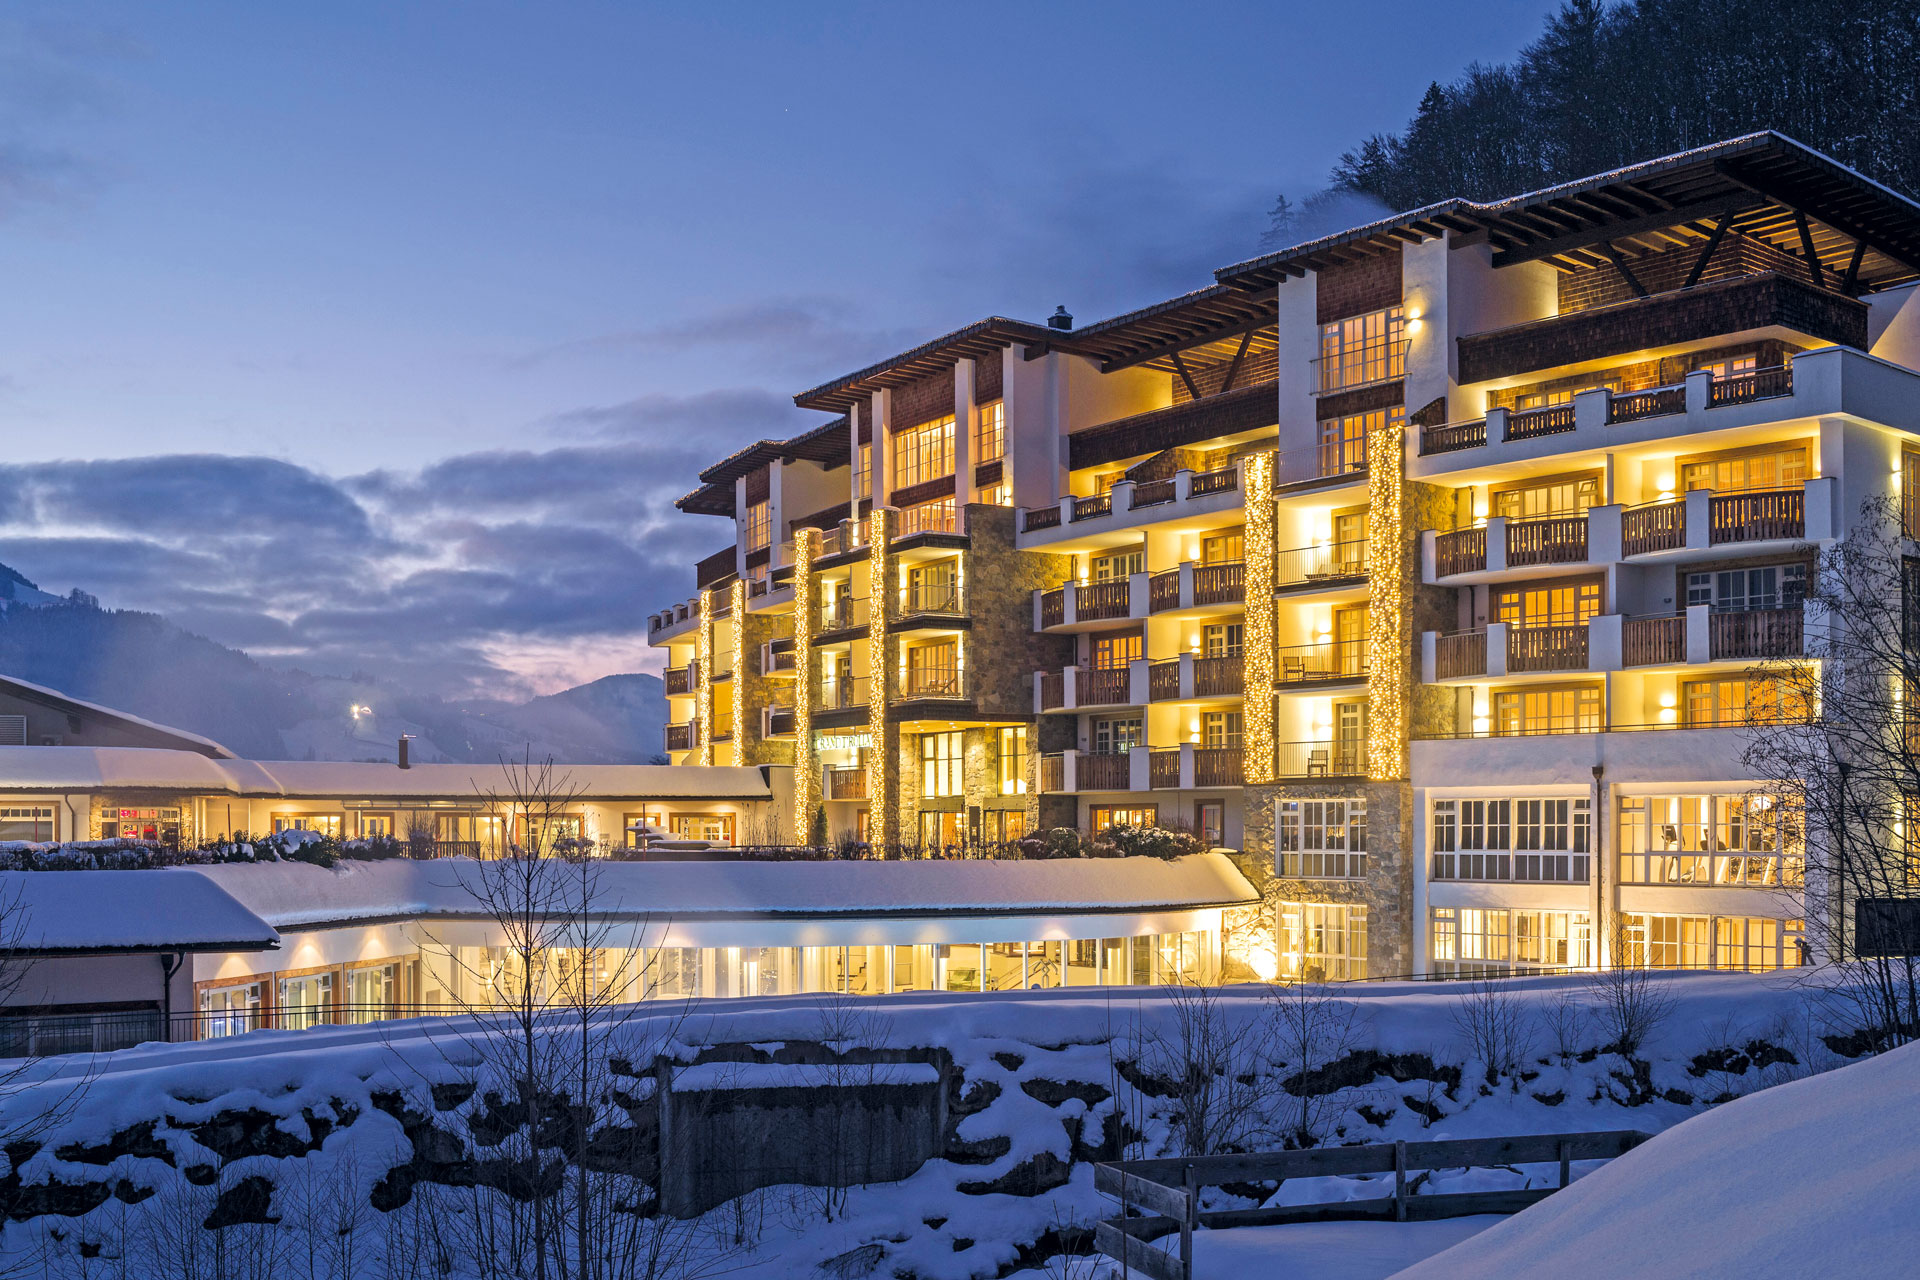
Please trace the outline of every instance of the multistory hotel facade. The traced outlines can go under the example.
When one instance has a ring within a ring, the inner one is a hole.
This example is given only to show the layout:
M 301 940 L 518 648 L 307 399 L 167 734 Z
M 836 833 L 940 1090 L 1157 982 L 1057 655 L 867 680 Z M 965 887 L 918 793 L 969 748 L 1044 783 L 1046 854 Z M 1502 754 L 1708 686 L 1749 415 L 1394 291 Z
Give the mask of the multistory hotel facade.
M 706 470 L 680 509 L 732 520 L 733 538 L 698 567 L 699 595 L 649 619 L 665 658 L 675 764 L 793 766 L 792 841 L 858 838 L 885 845 L 970 847 L 1058 826 L 1181 822 L 1238 858 L 1271 905 L 1279 972 L 1335 978 L 1630 961 L 1672 966 L 1768 968 L 1803 958 L 1796 850 L 1742 759 L 1744 726 L 1769 710 L 1758 664 L 1802 650 L 1802 594 L 1817 550 L 1845 537 L 1865 498 L 1893 493 L 1920 442 L 1920 207 L 1777 134 L 1758 134 L 1491 204 L 1451 200 L 1228 267 L 1198 291 L 1088 326 L 988 318 L 795 397 L 832 418 L 793 440 L 759 442 Z

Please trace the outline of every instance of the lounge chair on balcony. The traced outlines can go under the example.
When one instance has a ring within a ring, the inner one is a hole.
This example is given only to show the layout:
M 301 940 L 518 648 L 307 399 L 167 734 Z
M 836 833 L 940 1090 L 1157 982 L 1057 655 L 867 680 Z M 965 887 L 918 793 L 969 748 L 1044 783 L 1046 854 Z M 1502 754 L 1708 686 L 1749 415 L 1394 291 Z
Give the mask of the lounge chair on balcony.
M 1305 681 L 1307 674 L 1305 659 L 1291 656 L 1282 658 L 1282 676 L 1283 682 L 1290 683 Z
M 1307 765 L 1307 777 L 1328 776 L 1329 766 L 1329 751 L 1323 748 L 1313 750 L 1309 753 Z

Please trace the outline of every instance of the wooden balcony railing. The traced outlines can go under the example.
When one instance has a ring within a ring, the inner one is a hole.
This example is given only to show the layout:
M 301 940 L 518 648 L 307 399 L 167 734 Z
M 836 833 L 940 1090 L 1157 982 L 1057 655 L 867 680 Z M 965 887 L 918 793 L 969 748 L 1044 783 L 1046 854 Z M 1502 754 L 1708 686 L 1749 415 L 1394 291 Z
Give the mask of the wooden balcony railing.
M 1175 480 L 1166 479 L 1140 482 L 1136 484 L 1131 497 L 1129 509 L 1138 509 L 1172 502 L 1177 498 Z
M 1064 673 L 1060 671 L 1043 671 L 1040 680 L 1040 704 L 1043 711 L 1063 708 L 1065 703 L 1065 680 Z
M 1077 522 L 1109 515 L 1112 511 L 1112 500 L 1111 493 L 1075 499 L 1072 505 L 1072 521 Z
M 1506 526 L 1507 562 L 1509 567 L 1556 564 L 1581 563 L 1587 559 L 1588 519 L 1583 515 L 1513 521 Z
M 1420 438 L 1420 454 L 1426 456 L 1484 446 L 1487 442 L 1487 427 L 1484 419 L 1463 422 L 1422 426 Z
M 1149 756 L 1149 786 L 1154 789 L 1177 789 L 1180 784 L 1180 763 L 1181 753 L 1177 748 L 1170 750 L 1153 750 Z
M 1081 791 L 1122 791 L 1130 789 L 1130 768 L 1129 757 L 1126 753 L 1098 754 L 1082 754 L 1077 759 L 1077 789 Z
M 1173 569 L 1150 575 L 1148 579 L 1148 610 L 1155 613 L 1179 607 L 1180 600 L 1179 581 L 1179 570 Z
M 1443 577 L 1459 573 L 1483 571 L 1486 567 L 1486 530 L 1482 528 L 1467 528 L 1435 535 L 1435 571 L 1437 576 Z
M 1484 675 L 1487 669 L 1487 635 L 1483 630 L 1440 635 L 1436 639 L 1436 679 L 1442 680 L 1466 678 Z
M 767 736 L 776 737 L 792 736 L 795 731 L 794 710 L 790 707 L 776 707 L 769 707 L 766 728 Z
M 1061 793 L 1065 791 L 1065 780 L 1064 757 L 1058 753 L 1041 756 L 1038 782 L 1041 793 Z
M 1040 605 L 1041 627 L 1061 626 L 1064 622 L 1064 588 L 1042 593 Z
M 1281 685 L 1349 680 L 1365 675 L 1365 641 L 1356 639 L 1311 645 L 1283 647 L 1277 653 L 1276 678 Z
M 1276 556 L 1276 586 L 1286 588 L 1345 580 L 1364 577 L 1368 571 L 1368 546 L 1364 538 L 1281 551 Z
M 1624 423 L 1685 412 L 1685 389 L 1683 385 L 1657 388 L 1609 396 L 1607 420 L 1609 424 Z
M 1284 778 L 1350 777 L 1365 776 L 1366 740 L 1363 735 L 1332 740 L 1281 743 L 1276 746 L 1276 776 Z
M 1588 627 L 1583 623 L 1509 626 L 1507 634 L 1508 642 L 1507 668 L 1510 673 L 1561 671 L 1584 671 L 1588 665 Z
M 684 724 L 668 724 L 664 726 L 664 741 L 665 749 L 668 753 L 690 751 L 693 747 L 697 722 L 690 721 Z
M 1238 486 L 1238 472 L 1236 468 L 1225 468 L 1216 471 L 1197 473 L 1190 478 L 1189 497 L 1200 497 L 1218 493 L 1234 491 Z
M 665 695 L 671 696 L 691 694 L 697 684 L 697 663 L 690 663 L 686 666 L 666 669 L 663 673 L 663 683 Z
M 1683 663 L 1686 655 L 1686 619 L 1684 615 L 1624 618 L 1622 622 L 1623 666 L 1667 665 Z
M 1235 561 L 1197 566 L 1193 572 L 1195 606 L 1244 602 L 1245 566 L 1243 562 Z
M 1078 706 L 1126 705 L 1129 701 L 1130 687 L 1129 672 L 1126 667 L 1107 669 L 1078 668 L 1076 675 L 1076 695 Z
M 1244 663 L 1239 654 L 1228 657 L 1202 657 L 1192 659 L 1194 693 L 1195 697 L 1220 697 L 1241 695 L 1243 691 Z
M 1715 495 L 1709 502 L 1709 541 L 1712 545 L 1758 541 L 1803 538 L 1805 533 L 1805 502 L 1802 488 Z
M 1061 523 L 1060 508 L 1056 505 L 1026 509 L 1023 514 L 1022 530 L 1029 532 L 1058 527 Z
M 1778 609 L 1712 613 L 1708 615 L 1709 637 L 1709 654 L 1712 659 L 1760 660 L 1796 656 L 1803 652 L 1803 610 L 1798 607 Z
M 1081 584 L 1076 591 L 1076 611 L 1079 621 L 1127 618 L 1130 611 L 1130 587 L 1126 578 L 1111 581 Z
M 1150 664 L 1148 670 L 1148 699 L 1155 702 L 1173 700 L 1179 698 L 1180 684 L 1180 663 L 1177 658 Z
M 868 799 L 868 775 L 866 770 L 861 768 L 828 768 L 826 772 L 826 799 L 833 801 L 864 801 Z
M 1571 402 L 1512 413 L 1507 418 L 1505 439 L 1509 441 L 1527 439 L 1575 430 L 1575 411 Z
M 1211 748 L 1197 748 L 1193 751 L 1195 768 L 1194 782 L 1196 787 L 1240 786 L 1243 781 L 1242 749 L 1236 747 L 1215 747 Z
M 1708 408 L 1789 395 L 1792 393 L 1791 366 L 1777 366 L 1748 373 L 1713 379 L 1708 388 Z
M 1627 509 L 1622 514 L 1622 551 L 1627 556 L 1679 549 L 1685 546 L 1685 504 L 1680 502 L 1665 502 Z

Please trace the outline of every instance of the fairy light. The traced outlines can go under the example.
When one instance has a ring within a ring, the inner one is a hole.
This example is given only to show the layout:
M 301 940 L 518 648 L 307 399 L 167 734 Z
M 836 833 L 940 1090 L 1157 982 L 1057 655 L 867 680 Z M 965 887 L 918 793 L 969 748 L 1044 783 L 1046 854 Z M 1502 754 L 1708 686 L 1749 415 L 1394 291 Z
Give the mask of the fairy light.
M 698 732 L 694 744 L 696 765 L 709 766 L 713 765 L 712 732 L 713 698 L 712 694 L 713 620 L 713 590 L 703 589 L 700 594 L 700 612 L 697 633 L 697 653 L 699 664 L 699 680 L 696 686 L 696 715 Z
M 815 529 L 799 529 L 794 538 L 794 608 L 792 613 L 795 662 L 793 806 L 791 844 L 807 844 L 811 837 L 812 815 L 821 802 L 818 790 L 821 781 L 811 725 L 811 703 L 814 673 L 812 644 L 815 592 L 811 571 L 821 531 Z
M 876 505 L 869 514 L 869 664 L 869 732 L 872 743 L 868 764 L 869 834 L 872 844 L 886 846 L 898 843 L 898 818 L 896 798 L 892 784 L 897 744 L 886 732 L 886 714 L 892 673 L 888 655 L 888 626 L 891 600 L 890 509 Z
M 1369 461 L 1369 556 L 1372 600 L 1368 616 L 1368 699 L 1367 774 L 1372 781 L 1406 777 L 1410 672 L 1400 639 L 1409 625 L 1404 496 L 1404 425 L 1391 421 L 1374 429 L 1366 451 Z
M 1243 479 L 1245 486 L 1244 596 L 1245 600 L 1243 664 L 1243 777 L 1250 786 L 1274 781 L 1275 731 L 1274 656 L 1276 625 L 1275 601 L 1277 516 L 1274 494 L 1274 453 L 1263 452 L 1244 459 Z
M 747 586 L 744 580 L 736 578 L 731 586 L 730 639 L 732 654 L 731 706 L 732 722 L 732 763 L 735 767 L 748 765 L 745 700 L 746 671 L 745 644 L 745 618 L 747 610 Z

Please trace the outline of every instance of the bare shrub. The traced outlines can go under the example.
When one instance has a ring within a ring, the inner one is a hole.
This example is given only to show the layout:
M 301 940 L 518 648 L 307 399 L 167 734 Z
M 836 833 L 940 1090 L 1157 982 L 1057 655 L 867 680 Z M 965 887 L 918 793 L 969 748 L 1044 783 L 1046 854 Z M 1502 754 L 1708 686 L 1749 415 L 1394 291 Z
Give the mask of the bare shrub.
M 1456 984 L 1458 992 L 1450 1015 L 1470 1054 L 1482 1064 L 1487 1085 L 1494 1085 L 1503 1075 L 1517 1078 L 1517 1069 L 1529 1051 L 1534 1039 L 1534 1025 L 1525 1003 L 1507 980 L 1477 979 Z
M 1262 1077 L 1269 1071 L 1273 1030 L 1271 1020 L 1249 1001 L 1228 997 L 1223 989 L 1182 983 L 1165 989 L 1159 1002 L 1160 1015 L 1141 1026 L 1139 1062 L 1148 1073 L 1170 1083 L 1179 1112 L 1178 1128 L 1182 1155 L 1196 1156 L 1245 1149 L 1258 1128 L 1263 1092 Z
M 1336 1088 L 1326 1077 L 1328 1066 L 1348 1056 L 1359 1044 L 1361 1028 L 1354 1005 L 1333 995 L 1325 984 L 1301 983 L 1270 987 L 1267 1001 L 1273 1055 L 1292 1073 L 1279 1094 L 1271 1122 L 1284 1146 L 1304 1148 L 1320 1145 L 1330 1134 L 1332 1123 L 1352 1099 L 1352 1090 Z
M 1584 1042 L 1588 1033 L 1588 1009 L 1577 989 L 1564 986 L 1555 989 L 1543 1003 L 1540 1014 L 1540 1022 L 1551 1051 L 1564 1068 L 1586 1047 Z
M 1669 984 L 1661 980 L 1651 968 L 1617 964 L 1586 976 L 1583 983 L 1599 1033 L 1603 1038 L 1602 1047 L 1628 1058 L 1636 1057 L 1648 1039 L 1672 1014 L 1676 1001 Z

